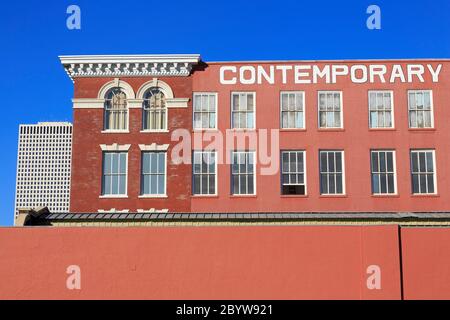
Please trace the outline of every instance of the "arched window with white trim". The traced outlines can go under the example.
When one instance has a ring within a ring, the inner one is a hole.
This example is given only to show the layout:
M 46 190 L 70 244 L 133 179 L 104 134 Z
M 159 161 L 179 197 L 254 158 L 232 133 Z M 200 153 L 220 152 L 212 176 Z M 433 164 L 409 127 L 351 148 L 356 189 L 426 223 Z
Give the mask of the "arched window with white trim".
M 144 93 L 143 100 L 143 130 L 158 131 L 167 130 L 167 111 L 166 98 L 164 94 L 160 88 L 156 87 L 151 87 Z
M 108 90 L 105 96 L 104 121 L 104 130 L 128 130 L 128 114 L 127 97 L 123 89 L 119 87 L 115 87 Z

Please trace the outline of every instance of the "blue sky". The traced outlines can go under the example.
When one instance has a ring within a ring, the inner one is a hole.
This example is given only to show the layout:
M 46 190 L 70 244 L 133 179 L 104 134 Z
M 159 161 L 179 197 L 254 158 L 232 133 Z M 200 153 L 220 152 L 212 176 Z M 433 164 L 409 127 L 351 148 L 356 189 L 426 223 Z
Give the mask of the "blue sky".
M 200 53 L 205 61 L 244 60 L 329 59 L 373 58 L 450 58 L 450 0 L 370 1 L 298 1 L 253 1 L 232 0 L 222 1 L 178 1 L 128 0 L 124 2 L 99 0 L 91 1 L 8 1 L 2 4 L 0 16 L 0 31 L 2 47 L 0 54 L 1 67 L 0 88 L 3 120 L 0 129 L 0 138 L 3 146 L 0 161 L 0 225 L 12 225 L 13 219 L 18 124 L 23 123 L 35 123 L 39 121 L 71 121 L 72 115 L 71 102 L 73 87 L 56 57 L 65 54 L 128 54 L 151 53 Z M 376 3 L 381 9 L 381 30 L 369 30 L 366 26 L 366 7 Z M 66 8 L 73 3 L 81 8 L 81 30 L 68 30 L 66 26 Z

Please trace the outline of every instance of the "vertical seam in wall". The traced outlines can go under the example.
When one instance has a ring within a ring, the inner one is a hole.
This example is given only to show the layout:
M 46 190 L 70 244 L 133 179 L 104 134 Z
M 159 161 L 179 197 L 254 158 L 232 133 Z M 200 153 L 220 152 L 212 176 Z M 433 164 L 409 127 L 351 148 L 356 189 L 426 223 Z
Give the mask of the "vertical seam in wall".
M 399 261 L 400 281 L 400 296 L 401 300 L 404 300 L 404 288 L 403 283 L 404 285 L 403 278 L 403 266 L 402 247 L 401 228 L 402 228 L 400 224 L 398 226 L 398 236 L 399 256 Z

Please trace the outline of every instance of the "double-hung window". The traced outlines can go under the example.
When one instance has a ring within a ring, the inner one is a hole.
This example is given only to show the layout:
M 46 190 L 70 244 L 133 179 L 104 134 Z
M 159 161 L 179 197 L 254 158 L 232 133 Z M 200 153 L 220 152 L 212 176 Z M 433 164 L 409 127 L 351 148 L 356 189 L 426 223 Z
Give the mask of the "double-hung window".
M 433 128 L 434 126 L 433 110 L 432 91 L 430 90 L 409 90 L 408 93 L 408 100 L 409 122 L 409 128 Z
M 281 165 L 282 171 L 281 182 L 282 186 L 281 190 L 283 195 L 305 195 L 306 193 L 305 161 L 305 151 L 281 151 Z
M 121 88 L 117 87 L 111 89 L 107 92 L 105 97 L 104 114 L 104 130 L 117 131 L 124 130 L 128 130 L 128 113 L 127 98 L 125 92 Z
M 412 192 L 414 194 L 436 194 L 436 180 L 435 157 L 435 150 L 411 150 L 411 156 L 410 154 L 411 162 Z
M 146 152 L 142 152 L 141 184 L 141 196 L 162 196 L 166 195 L 166 152 Z
M 370 128 L 394 128 L 393 115 L 393 93 L 390 91 L 369 91 L 369 122 Z
M 255 194 L 255 153 L 252 151 L 233 151 L 232 154 L 231 177 L 231 193 L 235 195 L 251 195 Z
M 152 87 L 146 91 L 144 95 L 143 110 L 143 130 L 148 131 L 162 131 L 167 130 L 167 109 L 166 100 L 164 94 L 160 89 L 156 87 Z
M 320 128 L 342 128 L 343 126 L 342 98 L 342 92 L 338 91 L 321 91 L 318 93 L 319 125 Z
M 339 150 L 324 150 L 319 152 L 320 170 L 320 193 L 324 195 L 345 194 L 344 181 L 344 152 Z
M 304 92 L 281 92 L 281 128 L 286 129 L 304 129 Z
M 392 150 L 371 150 L 371 173 L 372 189 L 372 193 L 376 195 L 379 194 L 396 194 L 396 183 L 395 160 L 395 152 Z
M 122 196 L 126 195 L 127 189 L 127 152 L 103 152 L 102 185 L 102 195 L 107 196 Z
M 216 151 L 193 151 L 193 195 L 212 195 L 216 194 L 216 180 L 217 169 L 216 160 Z
M 194 93 L 193 100 L 194 107 L 193 110 L 193 125 L 194 129 L 200 130 L 205 129 L 217 129 L 217 124 L 216 120 L 217 114 L 217 93 Z
M 231 120 L 231 127 L 234 129 L 255 129 L 255 92 L 232 92 Z

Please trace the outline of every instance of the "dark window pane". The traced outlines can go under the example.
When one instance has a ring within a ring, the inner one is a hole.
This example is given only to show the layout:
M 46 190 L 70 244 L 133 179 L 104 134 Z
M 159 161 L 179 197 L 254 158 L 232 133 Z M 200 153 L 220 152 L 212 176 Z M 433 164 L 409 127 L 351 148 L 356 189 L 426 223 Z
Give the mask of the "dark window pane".
M 427 193 L 426 183 L 427 183 L 426 175 L 419 175 L 420 192 L 421 193 Z
M 414 172 L 418 172 L 418 159 L 417 154 L 416 152 L 412 152 L 411 155 L 411 163 L 412 171 Z
M 387 176 L 386 174 L 382 174 L 380 175 L 381 189 L 381 193 L 387 193 Z
M 433 172 L 434 170 L 433 165 L 434 167 L 433 160 L 433 156 L 432 152 L 427 152 L 426 154 L 427 168 L 427 172 Z
M 337 173 L 339 174 L 336 174 L 336 193 L 341 194 L 343 193 L 343 175 L 341 173 Z
M 389 174 L 388 177 L 388 192 L 391 193 L 395 193 L 394 176 L 393 174 Z
M 328 164 L 327 163 L 327 153 L 325 152 L 321 152 L 320 155 L 320 171 L 323 172 L 327 172 L 327 168 Z
M 434 183 L 434 178 L 433 174 L 428 174 L 426 175 L 427 177 L 428 189 L 428 193 L 433 193 L 435 192 Z
M 387 170 L 388 172 L 392 172 L 394 171 L 393 164 L 393 152 L 388 152 L 386 153 L 387 157 Z
M 376 194 L 380 192 L 379 185 L 379 174 L 373 174 L 372 177 L 372 192 Z
M 329 193 L 334 193 L 332 194 L 336 193 L 335 176 L 335 174 L 329 174 L 328 180 L 329 188 Z
M 419 166 L 420 172 L 426 172 L 426 161 L 425 154 L 424 152 L 420 152 L 419 155 Z
M 417 174 L 413 174 L 412 177 L 412 183 L 413 193 L 419 193 L 419 181 L 418 176 Z
M 194 194 L 200 194 L 200 175 L 194 175 L 194 180 L 193 178 L 194 186 Z
M 342 172 L 342 154 L 341 152 L 337 152 L 335 153 L 336 157 L 336 172 Z
M 322 174 L 320 175 L 321 189 L 321 194 L 325 194 L 328 193 L 328 179 L 327 174 Z
M 372 152 L 372 172 L 379 172 L 378 159 L 378 152 Z
M 384 152 L 380 152 L 379 154 L 380 160 L 380 172 L 386 172 L 386 163 L 385 154 Z

